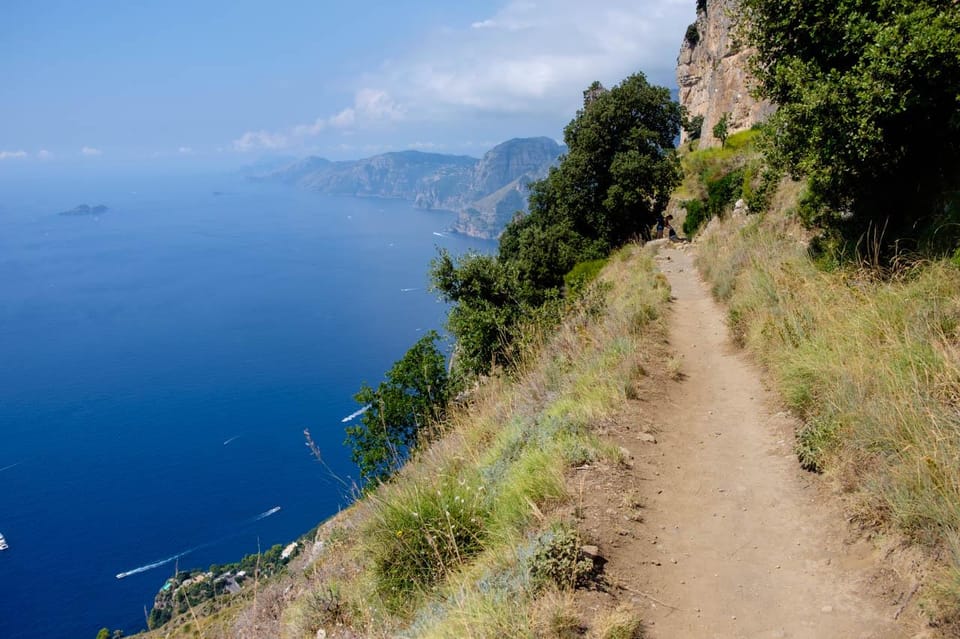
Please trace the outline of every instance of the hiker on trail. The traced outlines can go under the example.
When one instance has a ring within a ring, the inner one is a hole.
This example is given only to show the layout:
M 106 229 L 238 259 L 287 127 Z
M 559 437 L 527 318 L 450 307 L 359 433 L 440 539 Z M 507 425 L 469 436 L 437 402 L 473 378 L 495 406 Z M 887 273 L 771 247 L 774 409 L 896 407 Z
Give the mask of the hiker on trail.
M 661 239 L 663 236 L 663 234 L 666 223 L 662 213 L 657 215 L 655 239 Z
M 673 218 L 672 214 L 666 217 L 666 227 L 668 230 L 668 237 L 671 242 L 687 242 L 690 240 L 687 238 L 683 238 L 679 237 L 676 231 L 672 226 L 671 222 Z
M 667 215 L 664 221 L 664 226 L 668 231 L 668 235 L 669 239 L 673 240 L 677 238 L 676 232 L 673 228 L 671 223 L 673 219 L 673 215 Z M 660 236 L 662 238 L 662 228 Z

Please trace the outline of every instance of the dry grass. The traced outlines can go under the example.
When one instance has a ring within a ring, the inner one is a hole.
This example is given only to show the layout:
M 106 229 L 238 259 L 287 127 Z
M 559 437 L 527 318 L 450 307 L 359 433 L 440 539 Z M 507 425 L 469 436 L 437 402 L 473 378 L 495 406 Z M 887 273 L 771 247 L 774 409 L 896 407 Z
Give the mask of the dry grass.
M 599 619 L 589 635 L 590 639 L 643 639 L 644 631 L 642 620 L 638 612 L 629 606 L 622 606 L 608 613 Z
M 260 583 L 256 600 L 237 605 L 227 619 L 219 618 L 216 633 L 211 622 L 200 617 L 208 636 L 312 638 L 322 627 L 330 638 L 355 635 L 369 637 L 406 636 L 445 638 L 578 637 L 581 627 L 569 593 L 556 593 L 530 577 L 538 548 L 573 500 L 564 483 L 564 470 L 586 463 L 618 464 L 623 452 L 601 440 L 595 431 L 636 393 L 651 354 L 664 335 L 663 317 L 670 293 L 666 279 L 655 273 L 653 253 L 638 246 L 628 246 L 613 256 L 597 280 L 567 312 L 563 323 L 544 331 L 532 326 L 523 342 L 526 353 L 521 369 L 509 377 L 492 378 L 472 391 L 468 404 L 452 411 L 440 440 L 417 454 L 390 483 L 369 494 L 335 522 L 323 526 L 317 536 L 326 549 L 269 583 Z M 150 636 L 164 636 L 174 625 Z
M 574 598 L 571 591 L 551 589 L 545 592 L 537 599 L 533 603 L 531 611 L 531 624 L 534 636 L 538 639 L 575 639 L 581 636 L 580 631 L 581 623 L 575 607 Z
M 930 590 L 928 604 L 944 621 L 960 617 L 960 565 L 955 542 L 960 531 L 960 303 L 960 270 L 948 262 L 923 263 L 881 279 L 869 271 L 852 267 L 824 273 L 807 257 L 805 234 L 783 212 L 797 191 L 796 185 L 785 185 L 776 198 L 776 211 L 739 222 L 714 223 L 704 236 L 698 263 L 717 297 L 727 302 L 732 330 L 771 372 L 786 401 L 805 424 L 797 438 L 797 453 L 805 467 L 826 473 L 856 497 L 857 515 L 864 524 L 894 525 L 907 536 L 943 558 L 943 573 Z

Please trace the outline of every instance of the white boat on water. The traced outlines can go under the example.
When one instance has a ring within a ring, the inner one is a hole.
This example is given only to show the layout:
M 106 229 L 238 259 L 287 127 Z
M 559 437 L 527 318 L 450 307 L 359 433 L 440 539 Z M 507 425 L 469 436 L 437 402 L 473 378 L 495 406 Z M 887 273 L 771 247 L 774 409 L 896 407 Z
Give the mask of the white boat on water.
M 9 547 L 3 535 L 1 533 L 0 536 L 0 550 L 5 550 L 9 548 Z

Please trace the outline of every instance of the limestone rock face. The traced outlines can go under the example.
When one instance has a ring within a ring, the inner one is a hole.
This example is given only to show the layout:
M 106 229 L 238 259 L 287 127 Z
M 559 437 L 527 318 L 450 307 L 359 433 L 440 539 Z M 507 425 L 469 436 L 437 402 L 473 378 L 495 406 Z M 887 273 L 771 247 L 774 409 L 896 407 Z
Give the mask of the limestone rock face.
M 737 31 L 737 0 L 708 0 L 700 4 L 695 25 L 699 38 L 695 43 L 688 37 L 684 38 L 678 58 L 677 74 L 680 104 L 687 108 L 690 117 L 704 116 L 700 147 L 719 146 L 719 141 L 712 135 L 712 130 L 725 113 L 729 113 L 728 126 L 730 134 L 747 129 L 766 118 L 775 109 L 769 102 L 757 100 L 750 95 L 752 79 L 748 71 L 748 60 L 753 50 L 742 46 Z M 690 138 L 684 131 L 681 135 L 681 143 Z

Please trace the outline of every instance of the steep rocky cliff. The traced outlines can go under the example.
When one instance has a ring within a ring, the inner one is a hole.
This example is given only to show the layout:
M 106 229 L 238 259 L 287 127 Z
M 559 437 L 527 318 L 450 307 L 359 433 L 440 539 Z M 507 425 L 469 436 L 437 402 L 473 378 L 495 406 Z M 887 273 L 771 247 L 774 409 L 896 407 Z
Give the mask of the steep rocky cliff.
M 728 125 L 730 133 L 746 129 L 767 117 L 774 110 L 770 103 L 757 100 L 750 95 L 751 78 L 748 72 L 748 59 L 753 50 L 743 47 L 738 37 L 736 16 L 737 0 L 697 0 L 697 20 L 686 33 L 679 53 L 677 73 L 680 103 L 688 110 L 690 117 L 703 115 L 704 119 L 701 131 L 701 147 L 720 145 L 711 132 L 724 114 L 728 113 Z M 689 137 L 685 131 L 680 138 L 684 143 Z
M 526 211 L 529 182 L 544 178 L 565 149 L 550 138 L 538 138 L 514 139 L 498 145 L 486 153 L 476 167 L 470 189 L 460 209 L 458 218 L 451 228 L 455 231 L 476 237 L 495 239 L 518 211 Z

